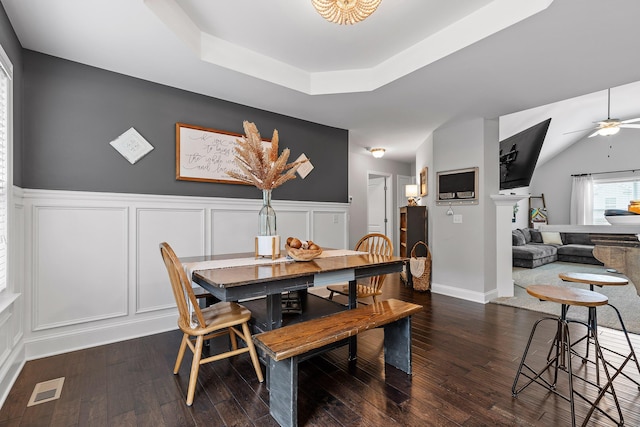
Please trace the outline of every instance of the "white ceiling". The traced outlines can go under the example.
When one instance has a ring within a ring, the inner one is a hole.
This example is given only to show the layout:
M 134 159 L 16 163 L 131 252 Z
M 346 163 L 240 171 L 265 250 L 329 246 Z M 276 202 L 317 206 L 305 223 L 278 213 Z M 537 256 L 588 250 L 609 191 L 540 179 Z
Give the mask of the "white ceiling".
M 415 150 L 435 129 L 469 117 L 501 118 L 501 139 L 549 117 L 553 118 L 541 156 L 540 163 L 589 133 L 563 133 L 591 127 L 592 122 L 606 118 L 606 88 L 612 87 L 611 114 L 620 119 L 640 116 L 640 89 L 636 84 L 620 87 L 640 80 L 640 55 L 634 44 L 640 37 L 640 0 L 383 0 L 377 11 L 365 21 L 349 27 L 326 22 L 314 11 L 309 0 L 236 0 L 232 1 L 186 0 L 0 0 L 24 48 L 202 94 L 335 127 L 349 129 L 352 150 L 363 153 L 366 146 L 385 146 L 388 158 L 413 162 Z

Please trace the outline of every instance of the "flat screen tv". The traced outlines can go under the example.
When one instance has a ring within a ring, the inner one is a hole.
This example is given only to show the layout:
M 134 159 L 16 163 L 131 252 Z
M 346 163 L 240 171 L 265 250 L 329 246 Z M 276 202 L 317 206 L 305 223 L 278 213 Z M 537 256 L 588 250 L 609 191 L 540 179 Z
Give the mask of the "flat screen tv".
M 552 118 L 546 120 L 520 132 L 510 137 L 500 141 L 500 190 L 510 189 L 529 186 L 539 155 L 542 146 Z
M 445 205 L 449 204 L 464 205 L 479 204 L 478 189 L 478 177 L 479 167 L 471 167 L 469 168 L 437 172 L 436 177 L 436 195 L 437 193 L 436 205 Z

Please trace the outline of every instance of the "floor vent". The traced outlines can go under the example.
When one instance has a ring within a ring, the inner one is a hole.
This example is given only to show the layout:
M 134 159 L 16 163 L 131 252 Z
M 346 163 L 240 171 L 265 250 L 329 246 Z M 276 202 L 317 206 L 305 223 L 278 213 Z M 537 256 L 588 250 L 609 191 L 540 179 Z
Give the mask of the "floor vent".
M 58 399 L 61 393 L 64 381 L 64 377 L 55 379 L 39 383 L 35 386 L 27 406 L 31 406 L 42 403 Z

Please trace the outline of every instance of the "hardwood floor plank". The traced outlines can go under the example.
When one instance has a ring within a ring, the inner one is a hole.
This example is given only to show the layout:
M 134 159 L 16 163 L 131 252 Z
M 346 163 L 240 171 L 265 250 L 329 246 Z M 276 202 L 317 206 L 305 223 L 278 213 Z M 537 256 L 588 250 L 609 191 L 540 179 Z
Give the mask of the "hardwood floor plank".
M 167 427 L 188 427 L 197 426 L 191 415 L 189 410 L 184 401 L 181 399 L 165 403 L 161 406 L 160 411 L 162 415 L 164 424 Z
M 0 427 L 19 427 L 20 425 L 21 419 L 19 418 L 15 418 L 17 419 L 12 419 L 1 421 L 0 422 Z
M 215 371 L 219 378 L 218 387 L 224 387 L 229 391 L 231 395 L 245 411 L 249 419 L 254 420 L 260 418 L 269 413 L 269 406 L 255 392 L 247 382 L 238 372 L 235 368 L 235 363 L 246 364 L 241 359 L 250 359 L 248 353 L 232 361 L 228 359 L 220 362 L 209 364 Z M 252 371 L 253 377 L 257 375 Z
M 153 382 L 148 382 L 137 387 L 135 395 L 135 411 L 138 422 L 144 425 L 149 425 L 161 427 L 164 426 L 164 420 L 160 409 L 161 405 L 158 401 Z
M 111 418 L 109 425 L 115 426 L 126 427 L 137 427 L 138 423 L 135 413 L 136 412 L 132 410 L 127 412 L 121 413 Z
M 203 391 L 201 387 L 197 387 L 196 392 L 196 396 L 198 396 L 198 391 L 202 397 L 195 398 L 192 406 L 187 408 L 197 426 L 224 426 L 225 424 L 222 419 L 221 416 L 215 406 L 214 402 L 209 400 L 207 394 Z M 181 399 L 181 402 L 186 406 L 186 393 Z
M 110 420 L 115 419 L 121 415 L 132 412 L 135 416 L 135 404 L 134 389 L 136 385 L 134 375 L 132 375 L 130 364 L 123 360 L 122 362 L 107 366 L 107 373 L 108 377 L 107 388 L 108 416 Z M 124 420 L 129 419 L 125 416 Z
M 106 392 L 97 393 L 96 391 L 88 391 L 85 397 L 82 399 L 78 421 L 78 426 L 91 426 L 100 427 L 108 425 L 107 406 L 107 396 Z
M 230 400 L 218 403 L 214 406 L 219 413 L 224 425 L 229 426 L 236 426 L 240 427 L 247 426 L 254 426 L 253 422 L 248 418 L 245 412 L 235 399 L 230 399 Z
M 50 401 L 30 407 L 28 409 L 21 418 L 20 426 L 49 426 L 52 422 L 53 413 L 56 403 L 55 401 Z
M 55 407 L 52 416 L 52 421 L 51 426 L 61 426 L 59 427 L 76 426 L 79 422 L 79 416 L 81 405 L 81 399 L 77 396 L 76 398 L 70 399 L 59 400 L 55 402 Z

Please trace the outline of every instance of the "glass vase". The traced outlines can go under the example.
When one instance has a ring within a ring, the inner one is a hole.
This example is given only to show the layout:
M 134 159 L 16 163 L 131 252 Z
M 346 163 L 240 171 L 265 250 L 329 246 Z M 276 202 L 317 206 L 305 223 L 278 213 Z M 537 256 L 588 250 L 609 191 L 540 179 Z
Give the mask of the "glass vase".
M 277 236 L 276 221 L 276 214 L 274 210 L 271 205 L 271 190 L 266 190 L 266 188 L 263 192 L 263 205 L 259 213 L 259 236 Z

